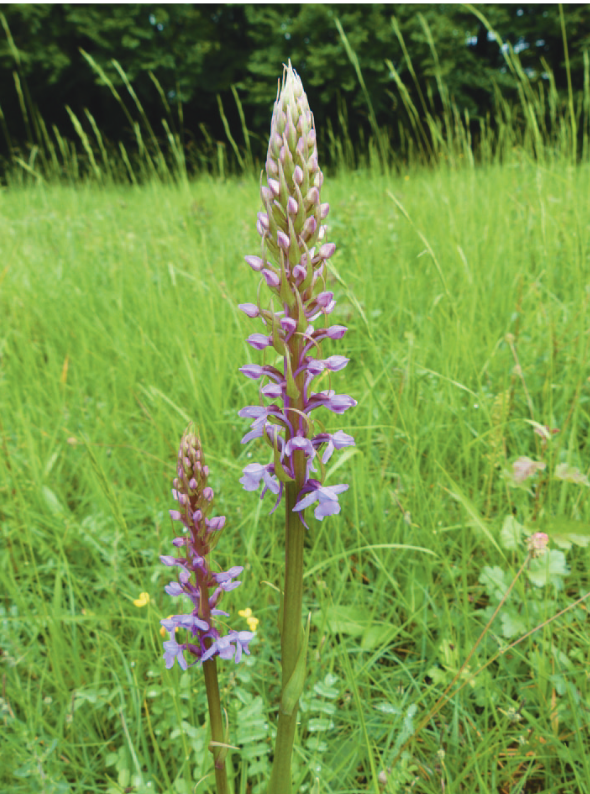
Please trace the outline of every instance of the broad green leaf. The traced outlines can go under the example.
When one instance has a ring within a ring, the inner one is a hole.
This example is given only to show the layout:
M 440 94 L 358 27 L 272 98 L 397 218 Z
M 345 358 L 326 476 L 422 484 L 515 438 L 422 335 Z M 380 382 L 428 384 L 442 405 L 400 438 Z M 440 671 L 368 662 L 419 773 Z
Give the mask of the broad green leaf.
M 340 680 L 337 676 L 331 673 L 327 673 L 323 681 L 318 681 L 313 688 L 316 693 L 322 697 L 330 699 L 336 698 L 339 694 L 339 690 L 333 685 Z
M 500 534 L 500 540 L 501 544 L 505 549 L 514 550 L 518 548 L 521 542 L 524 528 L 512 515 L 508 515 L 505 519 Z
M 521 615 L 514 609 L 509 609 L 507 608 L 502 610 L 500 616 L 502 627 L 502 633 L 505 638 L 509 639 L 513 637 L 522 635 L 526 632 L 528 628 L 527 624 L 522 615 Z
M 563 577 L 569 573 L 569 569 L 567 565 L 564 552 L 559 550 L 551 549 L 544 554 L 531 560 L 527 573 L 530 581 L 538 587 L 542 587 L 548 584 L 552 584 L 557 589 L 563 588 Z
M 501 600 L 505 593 L 510 583 L 506 581 L 506 573 L 498 566 L 485 566 L 482 571 L 478 580 L 486 589 L 490 597 Z
M 569 550 L 573 544 L 578 546 L 585 547 L 590 544 L 590 524 L 574 520 L 568 517 L 560 516 L 545 516 L 539 523 L 538 530 L 545 532 L 562 550 Z
M 386 623 L 378 623 L 374 622 L 368 626 L 361 639 L 361 650 L 371 650 L 380 645 L 384 645 L 395 636 L 398 630 L 397 626 Z
M 366 610 L 359 607 L 351 607 L 343 605 L 330 605 L 323 613 L 314 613 L 312 620 L 315 626 L 320 626 L 326 621 L 331 632 L 335 634 L 345 634 L 351 636 L 361 636 L 366 630 L 369 622 Z

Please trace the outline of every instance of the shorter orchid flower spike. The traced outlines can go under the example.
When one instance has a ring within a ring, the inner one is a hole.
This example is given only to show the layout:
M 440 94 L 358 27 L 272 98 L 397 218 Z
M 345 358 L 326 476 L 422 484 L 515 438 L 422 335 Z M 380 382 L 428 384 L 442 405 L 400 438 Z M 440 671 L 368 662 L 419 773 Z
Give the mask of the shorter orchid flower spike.
M 161 555 L 162 564 L 178 569 L 178 581 L 170 582 L 164 589 L 171 597 L 184 596 L 192 603 L 192 611 L 185 614 L 173 614 L 161 621 L 162 629 L 170 635 L 164 646 L 164 658 L 167 668 L 171 668 L 176 660 L 183 671 L 197 663 L 202 663 L 215 655 L 240 661 L 243 653 L 249 654 L 250 633 L 229 630 L 228 634 L 222 635 L 214 622 L 217 615 L 226 615 L 217 606 L 223 595 L 239 586 L 242 582 L 234 580 L 243 570 L 243 566 L 232 566 L 226 572 L 212 569 L 210 558 L 212 550 L 223 530 L 225 523 L 225 516 L 210 516 L 214 497 L 213 489 L 207 484 L 209 470 L 205 462 L 200 441 L 191 424 L 183 435 L 178 455 L 177 476 L 174 480 L 172 494 L 180 508 L 169 512 L 173 521 L 181 521 L 186 534 L 177 537 L 171 542 L 179 551 L 184 549 L 184 556 Z M 146 592 L 134 604 L 140 607 L 150 600 Z M 180 632 L 186 632 L 186 642 L 180 642 Z M 190 665 L 185 654 L 192 656 L 193 660 Z

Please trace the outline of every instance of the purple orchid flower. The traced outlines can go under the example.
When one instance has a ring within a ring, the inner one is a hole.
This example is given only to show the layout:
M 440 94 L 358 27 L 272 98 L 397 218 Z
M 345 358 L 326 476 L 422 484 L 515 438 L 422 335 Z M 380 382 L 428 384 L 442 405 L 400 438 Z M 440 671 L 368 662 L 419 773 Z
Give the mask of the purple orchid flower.
M 187 533 L 172 540 L 174 547 L 185 550 L 186 557 L 162 555 L 160 559 L 164 565 L 179 568 L 178 581 L 171 582 L 164 588 L 167 594 L 174 597 L 182 595 L 188 596 L 194 607 L 191 613 L 174 615 L 160 621 L 171 637 L 164 644 L 164 658 L 168 669 L 172 668 L 175 658 L 184 671 L 190 666 L 184 654 L 186 652 L 194 657 L 192 664 L 205 661 L 216 655 L 240 661 L 243 652 L 249 653 L 248 644 L 253 635 L 249 632 L 231 631 L 223 638 L 215 626 L 213 618 L 220 615 L 228 615 L 216 607 L 223 595 L 239 586 L 242 582 L 233 580 L 243 571 L 243 566 L 234 566 L 225 571 L 212 571 L 210 564 L 210 553 L 225 524 L 225 516 L 208 517 L 214 496 L 213 490 L 207 485 L 209 470 L 204 463 L 202 448 L 193 428 L 189 426 L 183 435 L 178 456 L 177 473 L 172 494 L 181 509 L 170 511 L 171 519 L 182 522 Z M 176 631 L 187 631 L 196 642 L 179 643 L 175 638 Z
M 241 440 L 243 444 L 262 438 L 272 449 L 272 463 L 246 465 L 240 482 L 247 491 L 255 491 L 263 484 L 262 495 L 269 491 L 278 496 L 274 510 L 283 495 L 283 483 L 297 481 L 300 496 L 298 504 L 318 501 L 315 514 L 320 517 L 337 513 L 337 485 L 322 491 L 313 486 L 312 474 L 318 474 L 312 462 L 317 454 L 323 468 L 335 451 L 354 444 L 354 438 L 340 430 L 333 433 L 316 433 L 311 413 L 322 406 L 338 416 L 357 404 L 353 398 L 333 391 L 308 392 L 313 379 L 342 371 L 350 360 L 337 354 L 322 358 L 321 342 L 341 339 L 348 329 L 341 325 L 315 328 L 314 322 L 330 315 L 335 307 L 334 293 L 326 288 L 327 264 L 337 247 L 326 239 L 329 204 L 320 202 L 323 176 L 318 164 L 316 135 L 312 117 L 300 79 L 289 64 L 273 113 L 266 165 L 266 184 L 261 186 L 262 211 L 258 213 L 257 229 L 261 239 L 260 256 L 246 256 L 246 263 L 262 276 L 262 284 L 272 295 L 268 309 L 260 303 L 242 303 L 239 308 L 250 318 L 263 322 L 264 332 L 251 334 L 246 341 L 259 351 L 272 347 L 283 359 L 282 367 L 247 364 L 239 370 L 248 378 L 262 381 L 259 389 L 260 405 L 243 408 L 238 415 L 252 420 L 251 427 Z M 302 507 L 295 507 L 303 520 Z

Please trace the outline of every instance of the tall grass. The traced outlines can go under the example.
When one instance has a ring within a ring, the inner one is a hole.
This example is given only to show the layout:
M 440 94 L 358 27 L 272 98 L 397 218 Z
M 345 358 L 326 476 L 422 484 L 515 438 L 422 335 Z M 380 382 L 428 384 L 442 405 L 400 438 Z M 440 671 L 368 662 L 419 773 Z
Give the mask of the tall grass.
M 540 454 L 531 421 L 557 429 L 555 459 L 589 471 L 588 317 L 590 246 L 589 163 L 586 137 L 574 168 L 571 105 L 561 109 L 556 94 L 531 95 L 523 88 L 520 110 L 504 105 L 498 93 L 496 124 L 484 126 L 478 145 L 450 102 L 442 120 L 408 103 L 406 150 L 396 160 L 376 131 L 362 153 L 351 148 L 345 105 L 340 108 L 342 134 L 327 131 L 327 145 L 349 168 L 326 180 L 323 194 L 330 203 L 330 236 L 338 245 L 330 277 L 341 321 L 350 327 L 338 351 L 350 357 L 345 389 L 360 407 L 329 425 L 353 433 L 358 447 L 341 456 L 330 474 L 351 483 L 341 515 L 313 526 L 307 539 L 305 608 L 313 613 L 308 688 L 303 700 L 296 756 L 296 790 L 307 793 L 319 774 L 322 794 L 590 791 L 587 608 L 570 604 L 589 591 L 587 548 L 575 546 L 566 553 L 570 570 L 539 590 L 523 575 L 464 671 L 460 672 L 495 604 L 482 578 L 485 567 L 510 582 L 524 561 L 521 552 L 501 545 L 507 516 L 523 520 L 525 492 L 510 487 L 507 476 L 515 457 Z M 245 338 L 251 329 L 236 306 L 252 296 L 252 276 L 242 256 L 257 250 L 255 150 L 247 136 L 232 138 L 245 166 L 241 179 L 219 180 L 234 168 L 213 140 L 199 180 L 190 181 L 180 119 L 165 115 L 171 138 L 151 134 L 136 104 L 136 151 L 107 143 L 89 114 L 71 119 L 78 143 L 44 127 L 19 83 L 33 144 L 20 158 L 0 199 L 0 517 L 2 540 L 0 791 L 10 794 L 167 793 L 212 792 L 204 693 L 198 675 L 163 668 L 159 620 L 172 611 L 158 554 L 170 552 L 169 491 L 178 440 L 189 418 L 199 426 L 220 511 L 229 517 L 219 563 L 246 564 L 239 602 L 227 600 L 236 628 L 239 608 L 250 607 L 261 622 L 246 664 L 222 669 L 223 698 L 231 723 L 230 775 L 236 794 L 264 792 L 275 715 L 278 595 L 272 586 L 283 563 L 279 526 L 237 483 L 252 451 L 238 443 L 245 429 L 236 412 L 252 398 L 237 369 L 251 357 Z M 549 485 L 544 512 L 574 523 L 583 537 L 590 518 L 586 487 L 566 482 Z M 456 674 L 463 688 L 425 721 Z M 574 112 L 579 132 L 587 131 L 588 92 Z M 515 637 L 507 619 L 534 632 L 509 649 Z M 146 607 L 133 604 L 142 591 L 151 597 Z
M 498 548 L 499 529 L 515 503 L 500 474 L 517 455 L 536 454 L 529 418 L 563 430 L 560 458 L 588 469 L 587 294 L 590 217 L 586 200 L 588 166 L 570 172 L 522 161 L 510 166 L 414 173 L 408 179 L 350 174 L 326 181 L 334 238 L 338 244 L 331 284 L 349 328 L 347 390 L 360 401 L 352 420 L 359 448 L 343 464 L 352 487 L 341 517 L 313 527 L 308 539 L 306 607 L 314 614 L 310 689 L 298 744 L 300 791 L 311 785 L 310 770 L 321 769 L 322 792 L 378 791 L 375 774 L 386 772 L 386 791 L 439 791 L 442 778 L 447 791 L 503 791 L 530 781 L 531 790 L 588 790 L 586 612 L 579 608 L 533 636 L 474 680 L 422 730 L 410 754 L 388 771 L 398 750 L 453 676 L 481 629 L 486 598 L 479 580 L 483 564 L 516 571 L 520 559 Z M 238 442 L 244 429 L 235 413 L 249 398 L 236 369 L 251 357 L 244 341 L 248 330 L 236 307 L 253 289 L 241 256 L 257 248 L 252 223 L 257 183 L 204 180 L 182 187 L 152 183 L 140 189 L 51 186 L 11 189 L 0 205 L 1 312 L 4 319 L 0 388 L 0 506 L 2 531 L 3 756 L 1 791 L 190 791 L 207 769 L 204 693 L 196 676 L 163 670 L 158 620 L 170 612 L 159 555 L 169 548 L 168 495 L 177 439 L 189 417 L 199 424 L 220 503 L 231 524 L 219 562 L 247 562 L 241 603 L 231 604 L 232 614 L 249 605 L 262 622 L 248 665 L 223 671 L 226 705 L 237 728 L 232 759 L 236 791 L 261 791 L 269 759 L 267 703 L 275 702 L 278 599 L 270 586 L 282 562 L 278 526 L 240 490 L 238 475 L 252 453 Z M 573 551 L 565 591 L 546 595 L 546 619 L 588 588 L 587 551 Z M 588 522 L 588 500 L 553 490 L 547 508 Z M 472 659 L 472 672 L 493 656 L 503 640 L 499 623 Z M 525 385 L 515 370 L 508 334 L 513 334 Z M 132 604 L 141 591 L 150 593 L 151 604 L 141 609 Z M 504 716 L 524 702 L 518 721 Z M 499 395 L 512 394 L 499 413 Z
M 361 127 L 355 132 L 362 145 L 354 147 L 345 102 L 339 98 L 338 131 L 330 123 L 318 134 L 324 162 L 333 169 L 367 168 L 376 173 L 404 173 L 416 167 L 437 167 L 442 161 L 452 168 L 510 162 L 516 149 L 541 163 L 588 161 L 590 118 L 590 58 L 584 53 L 584 90 L 573 96 L 564 14 L 561 18 L 568 83 L 567 100 L 559 97 L 552 71 L 544 60 L 544 80 L 535 81 L 525 72 L 512 46 L 504 43 L 478 7 L 468 6 L 496 40 L 517 87 L 518 103 L 509 103 L 495 84 L 491 110 L 482 118 L 472 118 L 458 107 L 445 84 L 433 37 L 424 15 L 417 14 L 433 58 L 437 97 L 421 86 L 395 15 L 391 17 L 392 29 L 398 39 L 419 105 L 415 104 L 399 71 L 388 58 L 383 65 L 404 109 L 396 120 L 397 129 L 379 126 L 357 57 L 338 18 L 335 23 L 344 47 L 356 73 L 366 104 L 371 134 L 366 139 Z M 49 131 L 27 87 L 17 50 L 4 16 L 0 17 L 15 63 L 13 78 L 27 138 L 25 147 L 14 145 L 7 120 L 0 110 L 0 120 L 10 157 L 6 178 L 10 183 L 32 180 L 76 184 L 82 179 L 111 184 L 137 184 L 155 178 L 165 183 L 176 183 L 205 173 L 222 179 L 231 174 L 258 174 L 267 146 L 249 131 L 237 87 L 231 86 L 241 126 L 238 141 L 230 127 L 220 95 L 216 98 L 226 140 L 213 140 L 205 125 L 200 124 L 200 138 L 188 147 L 181 103 L 172 109 L 154 73 L 149 74 L 161 101 L 163 114 L 159 128 L 154 128 L 123 68 L 116 60 L 111 61 L 127 94 L 127 102 L 99 64 L 88 53 L 81 51 L 87 65 L 110 91 L 134 135 L 134 144 L 105 141 L 87 108 L 82 119 L 66 108 L 73 128 L 66 133 L 54 126 Z

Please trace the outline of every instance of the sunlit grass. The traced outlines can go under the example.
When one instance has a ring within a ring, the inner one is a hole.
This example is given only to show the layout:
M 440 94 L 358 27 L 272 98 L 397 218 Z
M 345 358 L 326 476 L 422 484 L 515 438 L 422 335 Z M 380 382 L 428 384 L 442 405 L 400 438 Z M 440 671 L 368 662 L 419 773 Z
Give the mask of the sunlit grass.
M 445 792 L 474 791 L 588 791 L 587 613 L 579 608 L 528 639 L 462 690 L 421 733 L 389 774 L 402 742 L 450 681 L 483 627 L 484 588 L 477 581 L 484 564 L 517 571 L 522 559 L 497 547 L 499 529 L 513 506 L 498 465 L 536 451 L 529 419 L 563 429 L 561 458 L 588 471 L 588 290 L 590 266 L 590 206 L 587 201 L 588 167 L 538 167 L 517 150 L 505 167 L 417 170 L 393 179 L 359 172 L 327 179 L 323 193 L 331 205 L 330 236 L 338 245 L 330 284 L 338 301 L 337 319 L 350 327 L 337 352 L 352 358 L 345 375 L 332 376 L 333 387 L 356 397 L 359 408 L 326 421 L 355 435 L 357 447 L 328 482 L 351 482 L 341 516 L 313 524 L 308 540 L 305 607 L 313 613 L 308 693 L 296 758 L 301 792 L 320 774 L 322 793 L 379 792 L 379 772 L 387 773 L 386 791 Z M 1 635 L 3 671 L 1 791 L 12 792 L 190 791 L 209 770 L 203 684 L 199 671 L 164 670 L 158 621 L 173 609 L 158 554 L 169 553 L 172 528 L 167 514 L 177 444 L 188 419 L 197 421 L 208 457 L 219 511 L 229 519 L 216 555 L 221 565 L 245 564 L 244 586 L 225 600 L 234 627 L 247 628 L 237 611 L 249 606 L 260 622 L 248 666 L 223 665 L 221 677 L 230 723 L 235 792 L 262 791 L 269 751 L 264 724 L 275 722 L 278 643 L 276 590 L 282 562 L 281 522 L 237 483 L 242 468 L 257 451 L 239 444 L 246 427 L 236 411 L 256 400 L 256 389 L 236 370 L 258 357 L 243 341 L 255 329 L 236 307 L 255 296 L 257 280 L 242 258 L 259 250 L 256 232 L 257 182 L 204 180 L 186 187 L 74 188 L 40 186 L 0 193 L 0 516 L 3 534 Z M 555 604 L 564 607 L 588 588 L 588 552 L 577 548 L 567 554 L 572 570 Z M 575 490 L 552 490 L 546 508 L 588 522 L 588 501 Z M 496 624 L 469 667 L 472 673 L 496 652 L 503 638 Z M 511 390 L 511 411 L 498 430 L 493 400 Z M 134 606 L 140 592 L 149 592 L 150 604 Z M 517 362 L 505 335 L 513 334 Z M 197 791 L 212 791 L 209 779 Z

